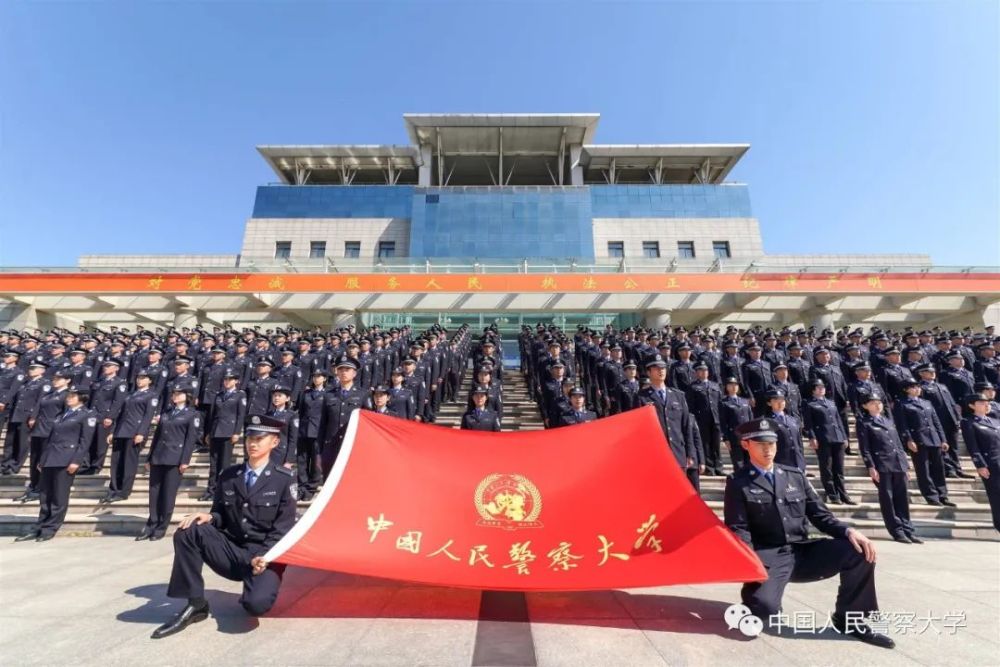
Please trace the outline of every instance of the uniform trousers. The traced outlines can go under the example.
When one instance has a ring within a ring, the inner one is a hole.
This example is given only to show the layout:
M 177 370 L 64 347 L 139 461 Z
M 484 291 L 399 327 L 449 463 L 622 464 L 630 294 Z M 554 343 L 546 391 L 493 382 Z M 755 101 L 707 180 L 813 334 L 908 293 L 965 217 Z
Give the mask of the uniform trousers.
M 943 462 L 946 472 L 946 476 L 949 473 L 958 473 L 961 469 L 961 464 L 958 453 L 958 436 L 959 430 L 957 427 L 954 429 L 946 430 L 946 440 L 949 446 L 949 451 L 943 454 Z
M 841 442 L 826 443 L 819 442 L 817 452 L 821 482 L 828 499 L 847 498 L 844 479 L 844 461 L 845 443 Z
M 113 438 L 111 464 L 111 475 L 109 487 L 110 492 L 125 498 L 131 494 L 138 468 L 140 451 L 143 445 L 136 445 L 133 438 Z
M 915 530 L 910 518 L 907 481 L 905 472 L 879 472 L 879 481 L 876 485 L 881 513 L 887 530 L 892 537 L 907 536 L 913 534 Z
M 840 580 L 834 613 L 842 617 L 848 612 L 871 612 L 878 609 L 874 575 L 874 564 L 867 562 L 848 540 L 836 538 L 789 544 L 780 547 L 756 550 L 767 571 L 768 579 L 763 582 L 744 583 L 741 593 L 743 603 L 766 624 L 770 615 L 780 613 L 784 589 L 789 582 L 799 583 L 823 580 L 839 574 Z
M 3 460 L 0 467 L 15 473 L 19 472 L 29 454 L 30 446 L 30 436 L 28 427 L 26 422 L 9 423 L 4 443 Z
M 98 474 L 103 469 L 106 459 L 107 451 L 109 447 L 108 438 L 113 432 L 114 425 L 107 427 L 103 426 L 103 420 L 99 420 L 95 430 L 94 439 L 89 450 L 89 457 L 88 466 L 95 469 Z
M 747 459 L 745 450 L 742 448 L 740 439 L 736 438 L 731 438 L 729 441 L 730 446 L 729 453 L 733 467 L 734 473 L 747 465 Z
M 935 447 L 918 445 L 918 450 L 912 456 L 919 489 L 924 498 L 929 501 L 938 501 L 948 497 L 942 451 L 940 447 Z
M 721 456 L 721 432 L 717 423 L 712 419 L 697 419 L 704 449 L 706 473 L 724 474 L 724 465 Z
M 988 500 L 991 510 L 993 524 L 996 530 L 1000 531 L 1000 461 L 994 460 L 987 466 L 989 471 L 990 479 L 984 479 L 980 478 L 985 488 Z
M 54 535 L 63 523 L 68 509 L 70 493 L 75 475 L 68 473 L 67 468 L 63 467 L 44 467 L 40 472 L 39 486 L 40 500 L 40 510 L 37 531 L 40 536 Z
M 207 493 L 214 494 L 219 475 L 226 469 L 232 465 L 233 451 L 234 446 L 230 437 L 211 437 L 210 442 L 209 454 L 210 464 L 209 477 L 207 489 Z
M 144 531 L 151 535 L 163 536 L 169 526 L 182 476 L 178 466 L 174 465 L 162 465 L 152 464 L 150 468 L 149 485 L 149 516 Z
M 34 493 L 38 493 L 40 488 L 40 476 L 41 472 L 38 468 L 38 464 L 40 460 L 46 437 L 40 437 L 32 436 L 30 440 L 29 465 L 29 484 L 28 491 Z
M 297 481 L 299 492 L 315 494 L 323 482 L 324 475 L 322 462 L 321 443 L 316 437 L 303 437 L 298 440 L 297 447 Z
M 266 551 L 262 545 L 241 545 L 207 522 L 174 532 L 173 541 L 175 553 L 172 571 L 167 591 L 168 597 L 192 599 L 204 597 L 204 579 L 201 570 L 206 563 L 217 575 L 233 581 L 242 581 L 243 587 L 240 603 L 249 614 L 257 616 L 266 613 L 276 601 L 285 566 L 281 564 L 270 564 L 262 574 L 254 575 L 250 564 L 253 557 L 260 555 Z

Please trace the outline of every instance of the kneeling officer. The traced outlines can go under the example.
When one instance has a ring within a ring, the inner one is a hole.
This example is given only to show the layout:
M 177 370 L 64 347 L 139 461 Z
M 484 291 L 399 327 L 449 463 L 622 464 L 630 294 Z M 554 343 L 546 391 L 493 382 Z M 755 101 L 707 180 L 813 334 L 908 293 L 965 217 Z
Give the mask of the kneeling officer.
M 295 522 L 297 490 L 293 471 L 270 461 L 270 453 L 279 443 L 279 435 L 284 425 L 280 419 L 254 415 L 246 428 L 246 462 L 226 469 L 220 476 L 210 514 L 198 513 L 184 517 L 173 537 L 175 555 L 167 596 L 187 599 L 188 603 L 176 618 L 153 631 L 152 638 L 166 637 L 208 617 L 209 607 L 204 595 L 202 568 L 205 563 L 221 577 L 243 582 L 242 605 L 250 615 L 262 615 L 270 609 L 276 600 L 284 569 L 284 565 L 267 563 L 261 557 L 289 531 Z
M 764 417 L 744 423 L 735 430 L 748 456 L 749 464 L 727 478 L 724 503 L 724 519 L 727 526 L 756 552 L 769 573 L 767 581 L 744 584 L 741 593 L 743 603 L 764 622 L 780 611 L 784 589 L 788 582 L 816 581 L 840 574 L 840 585 L 832 620 L 835 627 L 846 635 L 877 646 L 892 648 L 895 644 L 890 637 L 873 631 L 861 617 L 878 610 L 874 578 L 875 548 L 869 539 L 836 518 L 821 501 L 801 470 L 796 467 L 774 463 L 777 438 L 772 418 Z M 809 539 L 807 520 L 814 526 L 835 539 Z

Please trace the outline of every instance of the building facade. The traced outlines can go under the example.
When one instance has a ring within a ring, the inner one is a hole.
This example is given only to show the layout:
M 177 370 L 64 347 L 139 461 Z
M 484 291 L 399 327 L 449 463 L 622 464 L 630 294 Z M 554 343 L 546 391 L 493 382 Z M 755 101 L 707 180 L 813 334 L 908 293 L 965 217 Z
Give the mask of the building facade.
M 191 256 L 147 255 L 81 257 L 76 272 L 122 274 L 118 282 L 56 280 L 56 269 L 42 268 L 51 281 L 14 280 L 0 270 L 0 324 L 177 324 L 198 321 L 242 325 L 287 323 L 306 327 L 348 322 L 391 324 L 438 321 L 500 324 L 511 329 L 542 316 L 567 324 L 764 324 L 776 326 L 799 324 L 981 324 L 998 316 L 992 282 L 963 282 L 960 274 L 995 275 L 997 268 L 964 267 L 951 282 L 930 283 L 919 277 L 946 273 L 926 255 L 767 255 L 747 185 L 728 181 L 730 172 L 750 147 L 746 144 L 595 144 L 599 114 L 406 114 L 407 145 L 258 146 L 278 181 L 258 186 L 238 253 Z M 304 282 L 283 277 L 304 273 L 343 277 L 343 284 L 327 279 Z M 511 279 L 486 281 L 496 288 L 476 287 L 482 274 L 505 274 Z M 395 276 L 427 274 L 426 287 L 402 280 Z M 448 289 L 434 289 L 436 275 L 449 276 Z M 108 294 L 73 294 L 83 284 Z M 517 279 L 517 275 L 540 275 L 539 286 Z M 706 279 L 707 274 L 729 275 L 730 280 Z M 222 283 L 204 278 L 232 274 Z M 169 286 L 172 294 L 148 295 Z M 224 293 L 207 294 L 209 284 Z M 450 278 L 468 276 L 461 285 Z

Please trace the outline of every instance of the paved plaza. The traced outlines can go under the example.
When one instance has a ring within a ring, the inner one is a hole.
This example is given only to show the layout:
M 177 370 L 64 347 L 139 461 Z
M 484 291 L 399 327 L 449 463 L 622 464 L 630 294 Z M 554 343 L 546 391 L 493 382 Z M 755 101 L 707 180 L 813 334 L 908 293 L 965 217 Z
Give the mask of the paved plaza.
M 896 651 L 887 651 L 842 638 L 833 632 L 765 635 L 753 640 L 727 628 L 722 612 L 738 598 L 738 585 L 684 586 L 602 592 L 509 594 L 429 587 L 296 568 L 288 569 L 276 608 L 264 619 L 249 618 L 236 601 L 240 585 L 207 575 L 212 618 L 159 642 L 149 639 L 150 632 L 179 609 L 179 603 L 164 596 L 172 558 L 171 540 L 138 544 L 126 537 L 94 538 L 60 538 L 44 544 L 0 542 L 0 655 L 5 665 L 570 665 L 755 664 L 997 665 L 1000 661 L 1000 541 L 930 540 L 922 546 L 879 541 L 878 585 L 881 608 L 888 612 L 910 612 L 932 621 L 901 635 L 894 620 Z M 791 584 L 785 596 L 785 613 L 814 612 L 824 621 L 835 597 L 836 579 L 810 584 Z

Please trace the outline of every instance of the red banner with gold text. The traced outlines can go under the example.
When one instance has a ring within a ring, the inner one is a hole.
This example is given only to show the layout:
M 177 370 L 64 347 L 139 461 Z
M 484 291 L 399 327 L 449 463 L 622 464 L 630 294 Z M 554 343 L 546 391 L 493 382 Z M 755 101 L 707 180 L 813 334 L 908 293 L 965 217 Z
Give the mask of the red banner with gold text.
M 740 582 L 766 579 L 766 573 L 756 555 L 724 526 L 693 489 L 670 452 L 651 406 L 587 424 L 546 431 L 491 433 L 452 430 L 357 410 L 352 417 L 341 453 L 324 488 L 298 523 L 265 557 L 267 561 L 431 584 L 497 590 L 593 590 L 713 582 Z

